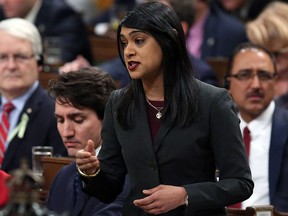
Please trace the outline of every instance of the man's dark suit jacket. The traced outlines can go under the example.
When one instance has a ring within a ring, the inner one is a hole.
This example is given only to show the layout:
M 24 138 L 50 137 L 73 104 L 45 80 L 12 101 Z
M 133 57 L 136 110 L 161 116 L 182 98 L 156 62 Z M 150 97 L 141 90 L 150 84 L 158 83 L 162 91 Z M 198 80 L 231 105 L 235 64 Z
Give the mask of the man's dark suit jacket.
M 102 131 L 103 144 L 98 156 L 100 163 L 100 173 L 95 177 L 82 179 L 86 182 L 84 190 L 88 193 L 96 195 L 101 201 L 109 202 L 120 190 L 127 172 L 131 183 L 131 189 L 124 207 L 124 215 L 143 216 L 149 215 L 133 204 L 133 200 L 145 197 L 142 190 L 152 188 L 161 184 L 168 185 L 182 186 L 187 190 L 189 203 L 187 207 L 181 206 L 162 215 L 169 216 L 222 216 L 226 215 L 225 206 L 247 199 L 252 194 L 253 186 L 250 170 L 239 126 L 239 120 L 234 109 L 233 101 L 226 90 L 197 81 L 200 100 L 197 117 L 186 127 L 182 129 L 178 126 L 172 127 L 164 123 L 160 127 L 154 141 L 152 139 L 146 107 L 146 101 L 144 97 L 139 99 L 139 107 L 132 117 L 135 121 L 133 129 L 122 129 L 117 118 L 117 108 L 126 89 L 117 90 L 113 92 L 106 107 Z M 216 166 L 219 170 L 219 179 L 217 183 L 215 176 Z
M 74 180 L 76 176 L 77 172 L 76 165 L 75 163 L 71 163 L 60 170 L 57 174 L 54 180 L 50 190 L 47 202 L 47 208 L 60 214 L 64 212 L 68 213 L 69 216 L 81 216 L 79 215 L 88 216 L 122 216 L 122 208 L 127 196 L 129 190 L 129 186 L 127 183 L 125 186 L 122 193 L 118 196 L 114 202 L 110 204 L 105 204 L 101 202 L 96 198 L 88 195 L 81 190 L 81 186 L 79 185 L 80 188 L 78 200 L 75 204 L 75 196 L 73 188 Z M 81 183 L 80 177 L 78 180 Z
M 130 79 L 129 74 L 126 68 L 121 61 L 119 57 L 105 62 L 97 66 L 99 66 L 100 67 L 112 76 L 112 78 L 118 81 L 120 81 L 120 87 L 124 87 L 128 85 L 130 83 Z M 218 82 L 217 81 L 215 74 L 212 69 L 206 62 L 191 55 L 189 55 L 190 60 L 192 64 L 195 74 L 196 78 L 206 83 L 216 86 Z
M 269 188 L 270 202 L 277 210 L 282 211 L 288 212 L 288 189 L 287 185 L 288 179 L 288 111 L 280 107 L 276 106 L 273 116 L 272 123 L 272 130 L 270 146 L 269 153 Z
M 208 17 L 204 25 L 204 36 L 203 41 L 201 47 L 201 58 L 205 60 L 209 57 L 224 57 L 229 58 L 232 54 L 237 45 L 248 40 L 247 38 L 244 24 L 231 15 L 229 15 L 223 12 L 214 1 L 211 1 L 210 12 Z
M 38 29 L 41 35 L 43 40 L 47 37 L 55 36 L 60 38 L 60 44 L 62 52 L 62 58 L 63 62 L 69 62 L 75 59 L 77 55 L 81 54 L 92 63 L 93 63 L 91 51 L 86 29 L 80 15 L 78 14 L 63 1 L 61 0 L 44 0 L 37 15 L 34 23 Z M 0 7 L 0 20 L 5 19 L 2 9 Z
M 29 119 L 23 139 L 19 139 L 17 135 L 11 140 L 7 149 L 6 150 L 1 170 L 2 169 L 7 172 L 9 172 L 14 169 L 19 168 L 21 158 L 26 158 L 28 161 L 30 167 L 32 167 L 32 146 L 42 146 L 46 145 L 53 146 L 54 150 L 54 155 L 60 155 L 67 156 L 67 152 L 64 146 L 61 138 L 57 129 L 56 119 L 54 115 L 54 101 L 48 95 L 46 91 L 41 87 L 39 85 L 27 101 L 19 117 L 18 124 L 21 120 L 22 114 L 25 113 L 29 115 Z

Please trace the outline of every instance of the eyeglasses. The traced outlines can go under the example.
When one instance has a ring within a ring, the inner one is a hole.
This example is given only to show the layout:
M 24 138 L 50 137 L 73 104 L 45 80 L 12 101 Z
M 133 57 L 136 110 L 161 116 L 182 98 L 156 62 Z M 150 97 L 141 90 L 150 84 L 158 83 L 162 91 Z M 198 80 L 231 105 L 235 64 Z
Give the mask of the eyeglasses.
M 20 64 L 27 62 L 27 61 L 35 56 L 34 54 L 29 55 L 18 53 L 14 54 L 10 54 L 12 55 L 4 54 L 0 54 L 0 64 L 6 64 L 9 60 L 10 56 L 14 61 L 15 63 Z
M 259 80 L 263 82 L 272 80 L 277 75 L 275 71 L 274 73 L 263 70 L 257 70 L 256 74 L 255 72 L 254 74 L 252 69 L 246 69 L 244 70 L 240 70 L 237 74 L 233 74 L 226 76 L 229 77 L 233 77 L 239 80 L 240 81 L 248 81 L 254 78 L 254 76 L 257 76 Z

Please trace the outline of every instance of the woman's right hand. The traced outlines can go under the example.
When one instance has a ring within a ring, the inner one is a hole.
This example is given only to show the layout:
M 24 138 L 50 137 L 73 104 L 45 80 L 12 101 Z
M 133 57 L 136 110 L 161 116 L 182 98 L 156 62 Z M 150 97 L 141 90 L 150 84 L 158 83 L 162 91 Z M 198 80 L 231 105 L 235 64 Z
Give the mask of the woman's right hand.
M 100 166 L 100 163 L 96 155 L 94 146 L 95 146 L 93 141 L 92 140 L 88 140 L 87 144 L 85 148 L 86 149 L 79 150 L 76 154 L 76 163 L 79 169 L 84 173 L 88 175 L 92 175 L 96 173 L 98 170 Z

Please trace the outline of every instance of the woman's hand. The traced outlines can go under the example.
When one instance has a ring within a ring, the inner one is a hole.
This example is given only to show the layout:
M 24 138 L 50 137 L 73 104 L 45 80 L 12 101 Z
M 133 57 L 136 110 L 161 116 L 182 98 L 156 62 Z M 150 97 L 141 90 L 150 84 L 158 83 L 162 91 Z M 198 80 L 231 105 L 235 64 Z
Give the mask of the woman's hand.
M 185 199 L 186 201 L 187 194 L 186 190 L 182 187 L 166 185 L 160 185 L 156 187 L 148 190 L 143 190 L 143 193 L 148 196 L 142 199 L 134 200 L 134 204 L 142 209 L 147 213 L 156 215 L 165 213 L 180 206 L 185 204 Z
M 87 144 L 85 148 L 86 149 L 79 150 L 76 154 L 76 163 L 79 169 L 84 173 L 88 175 L 92 175 L 96 173 L 98 170 L 100 166 L 100 164 L 95 152 L 94 143 L 92 140 L 88 140 Z

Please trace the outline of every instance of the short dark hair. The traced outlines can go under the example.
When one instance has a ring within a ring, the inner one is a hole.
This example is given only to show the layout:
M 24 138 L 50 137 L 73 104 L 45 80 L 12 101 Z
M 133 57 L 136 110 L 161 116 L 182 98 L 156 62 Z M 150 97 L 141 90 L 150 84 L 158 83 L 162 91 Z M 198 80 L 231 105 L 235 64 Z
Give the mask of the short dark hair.
M 91 109 L 95 111 L 99 119 L 103 119 L 105 107 L 109 97 L 113 90 L 115 90 L 115 85 L 113 80 L 110 75 L 105 72 L 101 69 L 97 67 L 90 67 L 86 68 L 83 68 L 78 71 L 74 71 L 63 73 L 59 75 L 57 80 L 49 80 L 49 87 L 48 91 L 50 96 L 57 100 L 58 103 L 65 104 L 67 103 L 79 109 L 87 108 Z
M 166 0 L 171 6 L 174 11 L 175 11 L 181 22 L 184 21 L 188 23 L 189 28 L 191 27 L 195 20 L 195 13 L 196 15 L 195 6 L 195 2 L 191 0 L 180 0 L 182 1 L 176 0 Z
M 231 74 L 231 70 L 234 62 L 234 60 L 237 54 L 243 50 L 248 49 L 253 49 L 257 50 L 262 51 L 267 54 L 270 58 L 273 65 L 274 71 L 277 72 L 275 59 L 275 55 L 264 47 L 258 44 L 256 44 L 249 42 L 246 42 L 239 44 L 235 49 L 228 61 L 227 67 L 227 71 L 226 76 Z
M 230 82 L 228 79 L 229 75 L 231 75 L 231 71 L 234 63 L 234 60 L 238 53 L 246 49 L 253 49 L 257 50 L 262 51 L 267 54 L 270 58 L 273 65 L 273 67 L 276 74 L 277 72 L 276 63 L 274 54 L 268 50 L 264 47 L 260 45 L 249 42 L 243 42 L 236 47 L 234 51 L 230 57 L 228 61 L 227 67 L 226 74 L 224 77 L 224 88 L 229 89 L 230 89 Z

